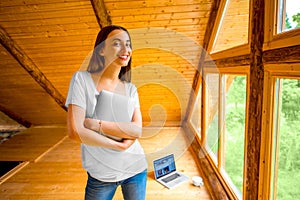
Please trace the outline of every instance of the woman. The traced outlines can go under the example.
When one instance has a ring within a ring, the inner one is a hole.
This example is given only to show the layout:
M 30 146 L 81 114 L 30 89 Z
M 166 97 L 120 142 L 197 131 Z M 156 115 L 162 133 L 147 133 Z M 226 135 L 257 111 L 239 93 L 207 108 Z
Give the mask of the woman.
M 82 162 L 84 167 L 88 173 L 88 177 L 85 194 L 85 199 L 102 199 L 100 200 L 112 199 L 118 186 L 121 185 L 124 199 L 140 200 L 145 199 L 145 195 L 147 175 L 147 162 L 142 148 L 137 139 L 141 136 L 142 130 L 142 119 L 139 104 L 137 89 L 130 81 L 131 57 L 132 53 L 131 40 L 128 31 L 122 27 L 113 25 L 102 28 L 97 37 L 90 62 L 86 71 L 77 71 L 72 78 L 66 102 L 68 109 L 68 132 L 70 138 L 81 142 Z M 93 119 L 95 107 L 97 102 L 97 96 L 104 90 L 127 96 L 136 100 L 131 122 L 116 122 Z M 104 135 L 109 135 L 123 139 L 120 141 L 116 141 Z

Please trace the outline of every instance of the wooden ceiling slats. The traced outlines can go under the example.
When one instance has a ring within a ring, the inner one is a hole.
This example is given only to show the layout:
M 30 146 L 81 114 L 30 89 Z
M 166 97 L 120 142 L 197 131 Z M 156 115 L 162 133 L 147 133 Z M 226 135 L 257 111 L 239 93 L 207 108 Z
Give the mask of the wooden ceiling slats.
M 182 59 L 181 61 L 176 58 L 172 57 L 168 58 L 168 57 L 161 58 L 149 57 L 144 59 L 139 60 L 139 62 L 138 63 L 134 62 L 134 65 L 137 66 L 145 65 L 150 64 L 159 64 L 173 67 L 174 68 L 180 68 L 188 70 L 191 70 L 193 66 L 194 68 L 194 70 L 196 66 L 192 65 L 196 62 L 189 62 L 185 59 Z M 163 61 L 163 59 L 167 59 L 169 61 Z M 190 60 L 193 61 L 195 60 Z
M 152 14 L 152 13 L 145 15 L 139 15 L 141 16 L 135 15 L 121 16 L 113 17 L 112 19 L 114 23 L 118 24 L 119 22 L 123 23 L 124 22 L 130 22 L 132 23 L 142 21 L 162 20 L 169 20 L 184 19 L 188 19 L 199 18 L 199 16 L 203 16 L 200 18 L 208 18 L 209 16 L 209 12 L 205 11 L 198 11 L 194 12 L 182 12 L 170 13 Z
M 185 34 L 178 32 L 174 32 L 170 30 L 166 29 L 161 29 L 161 32 L 159 33 L 146 33 L 142 35 L 143 34 L 132 34 L 133 44 L 139 43 L 143 43 L 146 39 L 152 41 L 159 41 L 156 43 L 160 43 L 161 41 L 159 40 L 165 40 L 169 41 L 178 42 L 184 41 L 185 43 L 182 43 L 182 44 L 186 44 L 187 41 L 188 42 L 196 44 L 200 44 L 199 43 L 197 40 L 193 40 L 193 38 L 188 38 Z M 140 40 L 136 40 L 134 39 L 139 37 L 143 37 L 141 38 L 138 39 Z M 135 29 L 130 31 L 132 31 L 132 32 L 137 30 L 139 29 Z M 181 46 L 181 44 L 177 44 L 179 46 Z
M 13 12 L 16 14 L 30 14 L 50 12 L 61 11 L 67 11 L 80 9 L 80 13 L 81 12 L 85 9 L 90 9 L 91 5 L 89 1 L 80 1 L 68 2 L 62 3 L 61 1 L 58 5 L 58 3 L 42 3 L 45 1 L 34 4 L 28 4 L 28 3 L 21 5 L 10 6 L 6 6 L 4 2 L 2 6 L 1 4 L 0 10 L 1 15 L 9 14 Z M 67 14 L 69 13 L 64 13 Z
M 144 54 L 142 55 L 133 57 L 134 66 L 135 65 L 143 65 L 149 63 L 158 63 L 168 65 L 173 64 L 177 65 L 181 65 L 185 64 L 189 69 L 191 68 L 191 64 L 195 64 L 188 61 L 195 61 L 193 60 L 198 58 L 192 55 L 191 54 L 191 59 L 188 60 L 189 57 L 175 57 L 174 55 L 172 56 L 160 56 L 148 54 Z M 191 50 L 190 54 L 194 53 Z M 178 59 L 181 58 L 180 60 Z M 139 59 L 136 59 L 137 58 Z
M 52 52 L 60 48 L 61 48 L 60 51 L 64 51 L 69 49 L 72 51 L 80 50 L 84 50 L 86 47 L 87 49 L 85 50 L 91 49 L 92 49 L 93 45 L 95 45 L 88 40 L 77 40 L 76 44 L 74 41 L 72 41 L 60 42 L 54 41 L 52 39 L 51 43 L 52 43 L 50 47 L 46 42 L 42 40 L 39 41 L 41 42 L 35 41 L 37 42 L 30 42 L 26 43 L 26 49 L 34 51 L 35 50 L 49 50 Z
M 68 37 L 70 37 L 72 41 L 72 37 L 83 38 L 85 38 L 89 40 L 96 37 L 95 34 L 97 34 L 99 30 L 98 27 L 93 27 L 87 24 L 85 25 L 87 26 L 76 27 L 72 27 L 67 25 L 63 27 L 59 26 L 58 26 L 53 30 L 48 26 L 25 27 L 24 26 L 24 31 L 18 30 L 20 29 L 16 27 L 10 28 L 6 28 L 6 29 L 9 33 L 9 31 L 13 32 L 9 35 L 14 38 L 15 38 L 15 40 L 21 39 L 23 43 L 24 42 L 28 42 L 25 40 L 30 39 L 32 39 L 43 40 L 59 38 L 58 40 L 61 39 L 68 39 Z M 81 32 L 82 28 L 85 28 L 85 33 Z
M 156 35 L 156 37 L 172 37 L 176 34 L 179 34 L 183 37 L 189 38 L 190 40 L 194 40 L 196 42 L 200 44 L 200 43 L 198 42 L 200 37 L 201 39 L 204 35 L 205 34 L 198 31 L 179 31 L 173 34 L 170 34 L 169 31 L 173 31 L 175 30 L 167 29 L 166 29 L 165 33 L 152 33 L 152 35 Z M 139 41 L 135 39 L 138 38 L 141 40 L 146 37 L 148 37 L 148 34 L 135 34 L 132 38 L 132 43 L 134 46 L 134 44 Z M 136 31 L 140 28 L 136 28 L 138 29 L 129 29 L 129 31 L 133 30 Z
M 83 35 L 78 35 L 76 41 L 76 37 L 75 35 L 71 36 L 65 35 L 60 37 L 54 36 L 56 37 L 46 37 L 48 38 L 37 37 L 35 41 L 34 38 L 21 38 L 15 41 L 18 41 L 18 43 L 26 45 L 26 47 L 34 49 L 43 48 L 47 46 L 45 49 L 49 49 L 53 47 L 54 48 L 63 46 L 67 48 L 70 47 L 76 48 L 80 47 L 84 47 L 88 46 L 90 50 L 92 50 L 94 45 L 94 41 L 90 40 L 95 37 L 94 36 L 93 34 L 87 34 Z M 51 45 L 47 45 L 47 43 L 51 43 Z M 64 43 L 63 39 L 64 40 L 66 41 Z M 61 50 L 64 51 L 64 50 L 65 49 Z M 66 45 L 63 44 L 65 43 Z
M 19 25 L 20 27 L 27 26 L 34 26 L 55 25 L 59 24 L 61 25 L 73 23 L 78 23 L 82 25 L 83 24 L 86 22 L 93 22 L 94 20 L 94 18 L 90 16 L 76 16 L 78 17 L 55 18 L 34 19 L 32 20 L 14 20 L 16 21 L 1 20 L 0 22 L 3 27 L 16 27 Z M 13 23 L 14 21 L 15 23 L 15 24 Z
M 89 9 L 85 9 L 85 7 L 89 8 L 90 4 L 88 7 L 88 5 L 83 7 L 79 6 L 78 8 L 66 10 L 56 10 L 44 12 L 39 12 L 41 11 L 37 10 L 31 13 L 26 12 L 16 13 L 11 13 L 15 11 L 11 11 L 10 13 L 1 13 L 0 16 L 1 19 L 6 19 L 11 22 L 15 21 L 19 21 L 23 19 L 33 21 L 37 20 L 36 15 L 40 17 L 39 18 L 44 20 L 68 18 L 73 18 L 93 15 L 93 11 Z
M 142 15 L 156 14 L 165 13 L 174 13 L 178 11 L 181 12 L 188 12 L 203 11 L 207 11 L 210 6 L 210 4 L 194 4 L 190 5 L 170 6 L 161 6 L 156 1 L 156 6 L 150 7 L 137 7 L 131 6 L 126 8 L 117 6 L 117 8 L 111 7 L 106 4 L 106 6 L 109 15 L 114 17 L 121 16 L 128 16 L 133 14 L 137 16 Z
M 56 4 L 67 3 L 78 2 L 78 0 L 45 0 L 42 1 L 38 0 L 32 0 L 28 1 L 20 0 L 12 0 L 14 1 L 8 0 L 1 0 L 0 5 L 2 7 L 9 7 L 14 6 L 12 7 L 19 6 L 26 6 L 35 5 L 52 4 Z M 82 2 L 90 2 L 88 1 L 79 1 Z
M 84 69 L 87 62 L 87 57 L 92 51 L 96 36 L 102 23 L 97 21 L 102 13 L 107 13 L 104 17 L 104 23 L 111 23 L 123 26 L 131 32 L 134 53 L 132 65 L 133 81 L 140 87 L 140 80 L 149 80 L 148 77 L 152 77 L 152 81 L 175 88 L 173 93 L 188 94 L 200 55 L 200 51 L 209 15 L 211 0 L 167 0 L 155 1 L 151 0 L 139 1 L 115 0 L 102 0 L 97 3 L 104 3 L 105 7 L 101 6 L 100 12 L 92 7 L 96 1 L 84 0 L 17 0 L 13 1 L 4 0 L 0 1 L 0 26 L 4 28 L 12 39 L 20 46 L 22 50 L 38 67 L 59 92 L 64 96 L 66 96 L 71 76 L 77 70 Z M 151 99 L 158 98 L 160 103 L 166 106 L 169 124 L 178 126 L 182 116 L 180 112 L 176 106 L 175 99 L 167 95 L 175 95 L 162 88 L 156 87 L 157 93 L 162 95 L 158 97 L 151 93 L 147 94 L 147 87 L 141 87 L 141 98 L 145 106 L 151 106 Z M 11 79 L 18 79 L 26 83 L 27 77 L 13 76 L 13 71 L 6 69 L 0 72 L 11 75 Z M 20 83 L 12 81 L 11 90 L 16 90 Z M 39 116 L 39 107 L 31 108 L 34 115 Z M 12 61 L 2 62 L 1 67 L 5 65 L 10 66 Z M 167 69 L 158 69 L 154 67 L 148 67 L 149 64 L 162 67 Z M 43 95 L 36 90 L 31 90 L 32 94 Z M 46 119 L 42 116 L 40 122 L 34 117 L 34 120 L 39 123 Z M 1 90 L 0 95 L 5 92 L 10 90 Z M 145 71 L 139 72 L 141 66 Z M 182 87 L 183 83 L 190 86 Z M 177 81 L 176 77 L 181 79 L 183 81 Z M 24 84 L 25 88 L 31 85 Z M 142 117 L 147 120 L 146 114 Z M 13 99 L 13 94 L 8 96 Z M 183 108 L 187 108 L 185 102 Z M 21 109 L 19 103 L 17 109 Z M 49 111 L 55 109 L 49 107 Z M 147 112 L 147 108 L 141 107 Z
M 66 67 L 59 64 L 52 65 L 52 69 L 43 71 L 44 61 L 39 58 L 39 54 L 47 58 L 46 62 L 51 64 L 51 60 L 63 61 L 65 57 L 74 57 L 71 51 L 67 54 L 68 46 L 73 46 L 72 51 L 81 51 L 79 55 L 83 58 L 87 55 L 82 51 L 89 51 L 93 45 L 93 41 L 99 29 L 90 1 L 45 1 L 41 2 L 37 1 L 31 1 L 29 6 L 27 2 L 14 1 L 18 6 L 14 7 L 14 5 L 6 2 L 1 1 L 1 5 L 5 3 L 5 7 L 0 6 L 4 13 L 0 15 L 0 24 L 5 30 L 9 31 L 9 35 L 33 61 L 34 63 L 38 63 L 39 68 L 53 84 L 66 85 L 65 88 L 68 86 L 71 75 L 70 70 L 75 68 L 66 69 L 59 74 L 63 76 L 59 79 L 57 79 L 58 74 L 52 73 L 49 77 L 46 72 L 53 72 L 55 68 L 62 68 Z M 9 107 L 15 111 L 27 120 L 35 124 L 48 124 L 52 123 L 56 124 L 65 123 L 65 111 L 57 105 L 53 99 L 39 86 L 35 89 L 29 89 L 34 88 L 28 79 L 28 73 L 20 77 L 11 75 L 11 79 L 13 80 L 12 87 L 6 87 L 10 90 L 1 90 L 0 95 L 7 93 L 5 98 L 12 102 L 8 103 L 15 106 Z M 69 41 L 66 37 L 70 36 L 82 36 L 82 40 L 76 42 L 74 37 L 72 39 L 67 46 L 63 45 L 63 40 L 54 40 L 63 35 L 65 41 Z M 35 99 L 27 98 L 25 92 L 13 92 L 20 89 L 24 89 L 21 91 L 28 91 L 28 95 Z M 23 97 L 18 99 L 26 103 L 22 104 L 13 97 L 19 94 Z M 76 66 L 78 62 L 73 58 L 73 65 L 69 64 L 69 66 Z M 48 104 L 45 101 L 44 95 L 51 99 Z M 62 93 L 65 97 L 66 88 Z M 47 49 L 52 49 L 48 54 Z M 56 55 L 51 54 L 55 50 Z M 34 38 L 31 40 L 26 40 L 29 38 Z M 6 99 L 2 98 L 1 102 Z M 61 80 L 65 80 L 63 84 Z M 68 78 L 63 78 L 65 75 Z M 53 76 L 56 81 L 53 81 Z M 5 83 L 1 82 L 1 85 Z M 59 91 L 59 87 L 56 87 Z
M 27 22 L 25 24 L 19 23 L 2 23 L 1 21 L 1 24 L 5 25 L 5 29 L 11 33 L 17 32 L 30 33 L 34 34 L 36 32 L 45 32 L 43 31 L 51 32 L 64 31 L 81 30 L 83 33 L 82 29 L 87 29 L 94 28 L 99 30 L 99 28 L 94 18 L 90 18 L 90 19 L 82 23 L 78 24 L 70 22 L 66 24 L 49 24 L 45 23 L 41 24 L 35 24 Z M 32 35 L 27 35 L 30 36 Z
M 197 30 L 197 28 L 199 28 L 202 26 L 198 26 L 186 24 L 183 25 L 179 24 L 177 25 L 169 28 L 164 26 L 154 27 L 143 27 L 136 29 L 132 29 L 135 31 L 133 31 L 130 29 L 128 29 L 130 33 L 138 36 L 139 35 L 147 35 L 151 33 L 154 34 L 162 35 L 166 34 L 171 35 L 171 34 L 175 35 L 178 34 L 182 34 L 191 32 L 194 33 L 201 32 L 201 30 Z M 177 31 L 178 27 L 182 29 L 182 31 L 178 32 Z
M 208 2 L 207 0 L 184 0 L 186 1 L 178 0 L 160 0 L 159 3 L 157 1 L 145 0 L 105 0 L 105 4 L 106 6 L 123 7 L 142 7 L 161 6 L 167 6 L 178 5 L 176 6 L 186 5 L 197 4 L 197 5 L 209 3 Z
M 179 58 L 181 59 L 188 58 L 183 56 L 185 54 L 180 54 L 181 52 L 186 51 L 187 54 L 191 53 L 190 54 L 189 56 L 192 58 L 197 58 L 199 53 L 199 48 L 193 47 L 184 47 L 180 48 L 175 46 L 167 49 L 167 48 L 163 46 L 156 47 L 161 51 L 156 52 L 150 51 L 150 47 L 149 49 L 143 48 L 137 49 L 139 50 L 134 51 L 134 55 L 133 58 L 135 58 L 139 60 L 148 59 L 149 57 L 158 59 L 161 58 Z M 163 61 L 167 61 L 169 60 L 165 60 Z
M 0 31 L 0 37 L 1 41 L 0 41 L 3 46 L 16 60 L 30 75 L 56 102 L 62 107 L 64 108 L 64 97 L 62 96 L 61 95 L 47 78 L 39 69 L 34 63 L 22 50 L 9 36 L 5 31 L 5 30 L 1 28 Z
M 198 19 L 182 19 L 165 21 L 165 20 L 146 21 L 132 22 L 134 23 L 129 22 L 125 22 L 123 26 L 126 27 L 128 27 L 130 29 L 135 28 L 146 27 L 150 27 L 167 26 L 165 27 L 175 26 L 179 24 L 183 24 L 198 25 L 202 26 L 201 25 L 205 26 L 207 21 L 208 20 L 202 19 Z
M 153 48 L 156 47 L 156 48 L 161 50 L 164 51 L 172 52 L 174 57 L 174 55 L 176 55 L 183 58 L 190 57 L 195 58 L 199 55 L 202 48 L 199 46 L 192 44 L 181 42 L 183 46 L 179 46 L 178 43 L 171 42 L 163 43 L 163 42 L 160 44 L 155 42 L 149 43 L 150 42 L 146 43 L 142 43 L 138 45 L 139 44 L 135 44 L 137 50 L 141 50 L 149 48 Z M 153 56 L 159 57 L 163 57 L 163 55 L 155 55 Z M 195 55 L 188 53 L 192 53 L 192 51 Z
M 159 61 L 163 59 L 158 58 L 154 58 L 148 57 L 150 58 L 142 59 L 138 62 L 140 63 L 135 63 L 133 59 L 133 62 L 134 66 L 138 66 L 150 64 L 159 64 L 163 65 L 170 66 L 173 68 L 176 68 L 177 65 L 179 68 L 181 64 L 182 66 L 182 62 L 178 61 L 178 59 L 170 57 L 171 58 L 166 58 L 168 57 L 164 58 L 170 60 L 168 61 Z M 186 64 L 186 61 L 184 62 L 186 71 L 187 70 L 191 70 L 193 69 L 195 70 L 197 66 L 196 63 L 196 59 L 192 59 L 194 60 L 191 60 L 190 64 Z
M 50 121 L 54 122 L 56 121 L 65 121 L 65 111 L 55 102 L 53 98 L 42 89 L 32 78 L 27 78 L 31 76 L 12 58 L 12 56 L 8 53 L 2 53 L 6 51 L 1 45 L 1 50 L 0 59 L 5 60 L 9 63 L 4 66 L 1 66 L 1 75 L 4 78 L 0 78 L 1 91 L 0 94 L 0 105 L 5 106 L 6 114 L 13 116 L 16 120 L 20 120 L 19 123 L 23 124 L 24 121 L 28 123 L 39 124 L 49 124 Z M 34 111 L 36 106 L 38 106 L 39 114 L 31 112 Z

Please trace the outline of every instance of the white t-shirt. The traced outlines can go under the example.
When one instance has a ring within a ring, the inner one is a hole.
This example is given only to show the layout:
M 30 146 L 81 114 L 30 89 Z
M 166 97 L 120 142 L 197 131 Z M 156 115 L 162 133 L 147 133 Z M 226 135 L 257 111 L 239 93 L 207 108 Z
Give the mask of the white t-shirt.
M 116 151 L 111 149 L 87 145 L 82 143 L 81 145 L 82 161 L 83 166 L 91 176 L 99 180 L 107 182 L 114 182 L 123 180 L 133 176 L 143 171 L 147 168 L 147 163 L 144 152 L 137 139 L 134 144 L 125 151 Z M 77 71 L 73 76 L 71 80 L 66 102 L 66 106 L 72 104 L 82 107 L 86 112 L 86 118 L 92 118 L 95 109 L 98 93 L 90 73 L 87 71 Z M 136 87 L 131 83 L 125 81 L 126 96 L 130 97 L 135 99 L 135 107 L 139 107 L 139 100 Z

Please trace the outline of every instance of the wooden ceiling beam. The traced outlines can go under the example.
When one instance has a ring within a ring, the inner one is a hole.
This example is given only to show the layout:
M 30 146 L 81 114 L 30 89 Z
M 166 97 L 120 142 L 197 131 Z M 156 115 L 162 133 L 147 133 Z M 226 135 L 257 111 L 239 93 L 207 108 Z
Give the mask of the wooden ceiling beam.
M 15 121 L 25 127 L 28 128 L 32 125 L 32 123 L 24 119 L 17 114 L 12 111 L 8 109 L 4 106 L 0 104 L 0 108 L 1 112 L 2 112 L 6 115 L 8 116 Z
M 0 42 L 3 46 L 16 60 L 30 75 L 60 106 L 65 110 L 66 110 L 65 103 L 65 99 L 40 70 L 35 64 L 26 54 L 11 38 L 7 33 L 1 26 L 0 28 Z
M 106 26 L 109 25 L 113 24 L 112 23 L 110 16 L 109 16 L 103 0 L 91 0 L 91 3 L 93 7 L 97 21 L 101 29 Z

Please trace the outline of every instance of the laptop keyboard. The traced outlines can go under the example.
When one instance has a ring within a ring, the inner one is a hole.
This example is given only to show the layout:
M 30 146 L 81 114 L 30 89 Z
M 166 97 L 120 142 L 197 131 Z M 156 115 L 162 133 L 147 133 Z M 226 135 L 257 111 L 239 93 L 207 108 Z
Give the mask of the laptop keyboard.
M 166 183 L 167 183 L 177 178 L 178 177 L 180 177 L 180 175 L 176 173 L 172 175 L 161 180 Z

